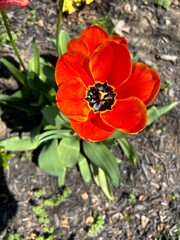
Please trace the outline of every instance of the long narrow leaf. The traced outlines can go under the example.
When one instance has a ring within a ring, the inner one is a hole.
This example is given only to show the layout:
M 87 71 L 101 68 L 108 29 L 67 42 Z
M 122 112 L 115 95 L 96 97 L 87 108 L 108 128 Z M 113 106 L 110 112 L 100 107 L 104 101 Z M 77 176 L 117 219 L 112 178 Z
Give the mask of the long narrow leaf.
M 36 43 L 35 39 L 33 39 L 33 49 L 34 57 L 33 55 L 34 69 L 34 74 L 35 72 L 38 76 L 39 75 L 40 69 L 40 59 L 38 47 Z
M 119 167 L 117 161 L 115 157 L 106 146 L 102 143 L 99 144 L 86 142 L 87 141 L 83 141 L 83 149 L 85 153 L 85 154 L 93 164 L 103 169 L 105 172 L 109 177 L 112 182 L 113 185 L 117 187 L 120 183 L 120 174 Z
M 98 175 L 99 173 L 99 167 L 96 165 L 92 163 L 89 164 L 93 179 L 97 186 L 100 187 Z
M 49 90 L 50 90 L 48 86 L 42 81 L 41 80 L 38 76 L 38 75 L 33 72 L 29 72 L 27 80 L 29 88 L 30 88 L 35 91 L 39 93 L 37 94 L 41 93 L 48 98 L 50 97 L 49 94 Z
M 24 136 L 21 138 L 17 136 L 15 137 L 7 138 L 7 139 L 0 141 L 0 147 L 4 147 L 5 150 L 10 151 L 22 151 L 33 150 L 37 148 L 39 144 L 37 140 L 32 141 L 30 137 L 28 136 Z
M 65 185 L 66 169 L 65 166 L 60 174 L 59 173 L 58 180 L 58 186 L 61 187 Z
M 109 182 L 107 176 L 104 171 L 100 168 L 99 169 L 98 177 L 99 183 L 99 184 L 103 192 L 108 198 L 112 200 L 113 198 L 112 190 L 111 190 Z
M 159 116 L 158 113 L 157 108 L 154 106 L 153 106 L 149 109 L 148 110 L 148 121 L 147 126 L 151 124 L 156 120 L 157 120 Z
M 15 97 L 14 95 L 8 96 L 10 95 L 0 94 L 0 101 L 2 104 L 10 106 L 23 111 L 28 112 L 26 113 L 30 116 L 31 115 L 38 114 L 39 112 L 39 108 L 37 108 L 30 106 L 29 105 L 27 101 L 24 101 Z
M 149 109 L 148 110 L 148 121 L 147 125 L 150 125 L 151 124 L 161 116 L 165 114 L 174 108 L 178 103 L 179 102 L 174 101 L 176 102 L 172 102 L 171 104 L 168 104 L 159 108 L 157 108 L 154 106 L 153 106 Z
M 132 146 L 128 141 L 126 138 L 122 138 L 117 140 L 121 147 L 124 153 L 129 160 L 134 164 L 136 164 L 137 159 L 134 151 Z
M 27 76 L 18 69 L 11 63 L 7 60 L 5 58 L 1 58 L 0 60 L 7 68 L 12 74 L 16 79 L 24 85 L 25 85 L 26 77 Z
M 178 102 L 174 101 L 176 102 L 172 102 L 171 104 L 168 104 L 157 109 L 159 117 L 160 116 L 161 116 L 165 114 L 171 110 L 176 106 L 177 106 Z
M 40 61 L 40 72 L 39 76 L 42 81 L 52 86 L 55 86 L 56 87 L 55 79 L 54 75 L 54 71 L 55 71 L 53 66 L 46 65 L 48 64 L 42 61 Z M 41 57 L 40 59 L 42 59 Z
M 34 141 L 35 138 L 39 135 L 42 128 L 42 121 L 41 123 L 32 129 L 30 135 L 32 141 Z
M 62 12 L 63 8 L 64 0 L 60 0 L 62 1 L 59 1 L 59 5 L 58 18 L 57 24 L 56 39 L 56 47 L 58 55 L 59 58 L 61 56 L 60 43 L 60 38 L 59 40 L 61 26 L 62 18 Z
M 65 54 L 63 53 L 67 52 L 67 45 L 70 40 L 70 38 L 68 34 L 65 30 L 61 30 L 60 33 L 59 39 L 60 43 L 59 41 L 60 46 L 61 54 Z
M 87 160 L 81 153 L 79 158 L 78 165 L 78 166 L 82 177 L 85 183 L 89 183 L 92 179 L 90 168 Z
M 71 130 L 65 129 L 56 129 L 54 130 L 50 130 L 43 133 L 39 134 L 38 138 L 39 144 L 45 142 L 45 141 L 57 138 L 62 139 L 60 138 L 67 137 L 72 137 Z

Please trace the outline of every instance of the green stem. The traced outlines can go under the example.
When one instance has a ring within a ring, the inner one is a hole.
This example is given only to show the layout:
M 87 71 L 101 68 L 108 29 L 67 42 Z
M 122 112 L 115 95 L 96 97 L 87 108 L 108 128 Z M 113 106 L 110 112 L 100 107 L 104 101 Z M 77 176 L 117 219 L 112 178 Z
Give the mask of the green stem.
M 57 25 L 56 40 L 56 47 L 58 55 L 59 58 L 61 55 L 61 51 L 59 46 L 59 42 L 60 30 L 62 19 L 62 12 L 64 1 L 65 0 L 59 0 L 59 5 L 58 20 Z
M 24 71 L 26 71 L 26 66 L 25 68 L 24 62 L 23 62 L 18 50 L 15 44 L 15 42 L 12 36 L 9 26 L 8 22 L 7 17 L 4 11 L 1 11 L 1 14 L 3 21 L 5 27 L 9 38 L 11 44 L 17 58 L 18 58 L 19 62 L 23 68 Z

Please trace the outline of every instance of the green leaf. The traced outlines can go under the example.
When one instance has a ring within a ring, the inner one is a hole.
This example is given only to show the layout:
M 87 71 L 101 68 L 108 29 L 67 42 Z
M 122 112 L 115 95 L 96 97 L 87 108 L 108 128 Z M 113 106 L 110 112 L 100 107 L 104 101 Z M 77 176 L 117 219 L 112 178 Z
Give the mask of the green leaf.
M 61 187 L 65 185 L 66 169 L 65 166 L 63 170 L 61 173 L 58 177 L 58 186 Z
M 28 76 L 27 81 L 29 88 L 37 92 L 38 93 L 38 97 L 37 95 L 38 98 L 40 93 L 47 97 L 49 99 L 50 99 L 49 90 L 50 90 L 48 86 L 42 81 L 41 80 L 38 76 L 38 75 L 33 72 L 29 72 Z
M 53 48 L 56 48 L 56 39 L 54 38 L 47 37 L 47 41 L 50 43 Z
M 56 176 L 61 176 L 64 174 L 65 168 L 58 152 L 58 143 L 57 139 L 53 139 L 55 140 L 48 141 L 44 147 L 42 149 L 38 157 L 38 160 L 39 166 L 42 170 L 51 175 Z
M 78 165 L 78 166 L 82 177 L 85 183 L 89 183 L 92 179 L 90 168 L 87 160 L 81 153 L 79 158 Z
M 100 168 L 93 164 L 91 164 L 89 165 L 92 173 L 93 178 L 97 186 L 100 187 L 103 192 L 109 199 L 113 199 L 113 195 L 110 187 L 109 180 L 107 177 L 107 176 L 104 171 Z
M 1 152 L 0 154 L 0 167 L 9 168 L 9 164 L 7 160 L 2 158 L 1 156 Z
M 78 139 L 74 138 L 70 138 L 64 137 L 61 141 L 58 147 L 58 150 L 60 158 L 64 165 L 64 166 L 69 167 L 74 167 L 77 163 L 79 159 L 80 149 L 80 143 Z
M 24 85 L 25 85 L 26 77 L 27 76 L 18 69 L 11 63 L 7 60 L 5 58 L 1 58 L 0 60 L 7 68 L 13 75 L 16 79 Z
M 42 128 L 42 123 L 40 123 L 40 124 L 36 126 L 36 127 L 31 130 L 30 136 L 32 141 L 34 141 L 35 138 L 39 135 Z
M 104 171 L 100 168 L 98 170 L 98 175 L 99 185 L 101 188 L 104 194 L 111 200 L 113 199 L 113 197 L 112 190 L 111 190 L 109 182 L 107 176 Z
M 106 146 L 102 143 L 91 143 L 84 141 L 83 142 L 83 149 L 85 154 L 92 163 L 97 166 L 103 169 L 105 172 L 109 177 L 115 187 L 119 186 L 120 182 L 120 174 L 119 167 L 117 161 L 115 157 Z
M 129 135 L 128 134 L 118 130 L 116 130 L 109 138 L 103 141 L 104 144 L 105 142 L 105 145 L 110 145 L 114 144 L 114 140 L 116 139 L 120 139 L 125 137 Z
M 172 0 L 156 0 L 156 3 L 161 6 L 165 8 L 166 10 L 170 7 L 171 1 Z
M 151 124 L 156 120 L 159 118 L 158 112 L 156 107 L 154 106 L 152 106 L 152 107 L 148 109 L 148 121 L 147 126 Z
M 28 136 L 24 136 L 20 138 L 21 137 L 15 136 L 17 137 L 13 137 L 0 141 L 0 147 L 5 147 L 3 148 L 7 151 L 22 151 L 33 150 L 37 148 L 39 144 L 37 140 L 32 141 L 30 137 Z
M 24 111 L 27 112 L 28 115 L 32 115 L 39 114 L 40 110 L 38 107 L 32 107 L 31 104 L 32 100 L 33 102 L 33 97 L 30 91 L 25 87 L 23 87 L 23 88 L 17 91 L 13 94 L 12 95 L 0 94 L 0 102 L 3 104 L 8 105 L 10 106 Z
M 99 168 L 98 166 L 92 163 L 89 163 L 90 169 L 94 180 L 97 186 L 100 187 L 98 176 Z
M 159 108 L 154 107 L 156 106 L 152 106 L 152 107 L 148 109 L 148 121 L 147 125 L 150 125 L 151 124 L 161 116 L 165 114 L 174 108 L 178 103 L 179 102 L 174 101 L 176 102 L 173 102 L 164 106 L 163 106 Z
M 61 54 L 65 54 L 63 53 L 67 52 L 67 45 L 70 40 L 68 33 L 64 30 L 61 30 L 59 36 L 59 45 Z
M 60 115 L 64 122 L 68 123 L 69 122 L 69 118 L 63 114 L 62 113 L 61 111 L 60 114 Z
M 60 126 L 58 127 L 63 126 L 61 125 L 65 123 L 65 122 L 61 117 L 61 116 L 60 112 L 56 106 L 48 106 L 42 109 L 42 111 L 43 115 L 48 123 L 48 124 L 56 126 Z
M 2 151 L 4 150 L 0 148 L 0 167 L 9 168 L 9 164 L 8 159 L 15 157 L 14 156 L 14 154 L 10 153 L 6 152 L 8 151 Z
M 53 66 L 48 65 L 43 58 L 40 57 L 39 60 L 39 74 L 35 73 L 38 71 L 34 69 L 34 58 L 32 58 L 29 64 L 29 69 L 28 78 L 32 80 L 30 81 L 33 81 L 34 75 L 36 79 L 46 85 L 48 90 L 48 94 L 51 96 L 55 96 L 56 95 L 57 87 L 55 80 L 54 73 L 55 70 Z M 34 90 L 38 91 L 40 90 L 36 89 Z
M 39 78 L 44 82 L 50 85 L 50 84 L 56 86 L 54 74 L 55 69 L 53 68 L 55 67 L 50 66 L 43 62 L 40 62 L 40 71 Z
M 36 98 L 38 98 L 40 93 L 44 96 L 52 103 L 54 102 L 55 104 L 55 96 L 57 88 L 54 78 L 54 67 L 51 67 L 46 64 L 43 58 L 39 58 L 39 69 L 35 69 L 34 64 L 34 58 L 32 58 L 29 63 L 28 68 L 29 69 L 27 77 L 27 81 L 28 85 L 29 88 L 34 90 L 33 93 Z M 39 71 L 39 74 L 35 73 L 38 71 Z
M 54 130 L 49 130 L 38 135 L 38 138 L 39 144 L 48 140 L 54 139 L 57 138 L 57 139 L 59 138 L 60 139 L 64 137 L 73 137 L 72 130 L 68 129 L 56 129 Z
M 157 109 L 158 113 L 158 116 L 161 116 L 165 114 L 171 110 L 176 106 L 177 106 L 178 102 L 173 102 L 170 104 L 168 104 Z
M 38 47 L 36 43 L 35 38 L 33 38 L 33 50 L 34 56 L 33 57 L 34 69 L 34 73 L 38 75 L 39 75 L 40 69 L 40 59 Z
M 135 153 L 132 146 L 128 141 L 126 138 L 122 138 L 117 140 L 121 147 L 124 153 L 129 160 L 134 164 L 136 164 L 136 160 L 137 161 Z
M 132 62 L 138 62 L 139 61 L 139 57 L 137 56 L 133 56 L 132 58 Z

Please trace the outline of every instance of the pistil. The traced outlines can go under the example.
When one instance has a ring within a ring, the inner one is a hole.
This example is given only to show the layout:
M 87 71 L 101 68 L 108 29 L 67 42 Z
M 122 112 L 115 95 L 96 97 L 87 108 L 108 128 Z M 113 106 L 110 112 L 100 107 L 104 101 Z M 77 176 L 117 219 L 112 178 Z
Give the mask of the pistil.
M 116 95 L 113 90 L 113 88 L 105 83 L 103 84 L 99 83 L 98 83 L 93 86 L 90 87 L 87 94 L 87 97 L 84 99 L 88 101 L 90 106 L 92 107 L 95 112 L 102 111 L 111 110 L 111 108 L 114 103 L 114 99 Z

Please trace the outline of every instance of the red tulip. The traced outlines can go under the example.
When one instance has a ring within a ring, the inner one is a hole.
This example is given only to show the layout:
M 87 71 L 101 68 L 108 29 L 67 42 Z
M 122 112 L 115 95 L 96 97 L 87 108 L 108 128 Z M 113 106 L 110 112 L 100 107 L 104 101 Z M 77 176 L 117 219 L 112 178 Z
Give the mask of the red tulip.
M 86 30 L 81 34 L 79 38 L 75 38 L 70 41 L 68 45 L 68 51 L 79 51 L 83 54 L 88 55 L 92 55 L 94 51 L 98 45 L 105 41 L 116 41 L 114 42 L 125 44 L 123 45 L 128 46 L 127 39 L 126 41 L 125 37 L 115 36 L 109 37 L 106 31 L 105 31 L 100 27 L 96 25 L 93 25 L 93 26 L 86 28 Z
M 160 85 L 160 79 L 158 73 L 154 70 L 142 63 L 136 63 L 132 64 L 130 53 L 127 47 L 127 42 L 125 38 L 117 37 L 109 37 L 105 31 L 95 25 L 86 29 L 78 39 L 72 39 L 68 46 L 68 52 L 63 55 L 58 61 L 56 67 L 55 74 L 58 90 L 56 97 L 58 107 L 62 113 L 69 117 L 71 126 L 74 130 L 82 139 L 94 142 L 106 139 L 117 129 L 130 134 L 137 133 L 144 129 L 147 123 L 147 111 L 146 106 L 152 102 L 158 93 Z
M 10 9 L 15 5 L 22 7 L 22 8 L 27 6 L 30 2 L 30 0 L 0 0 L 0 11 L 4 10 L 8 10 Z

